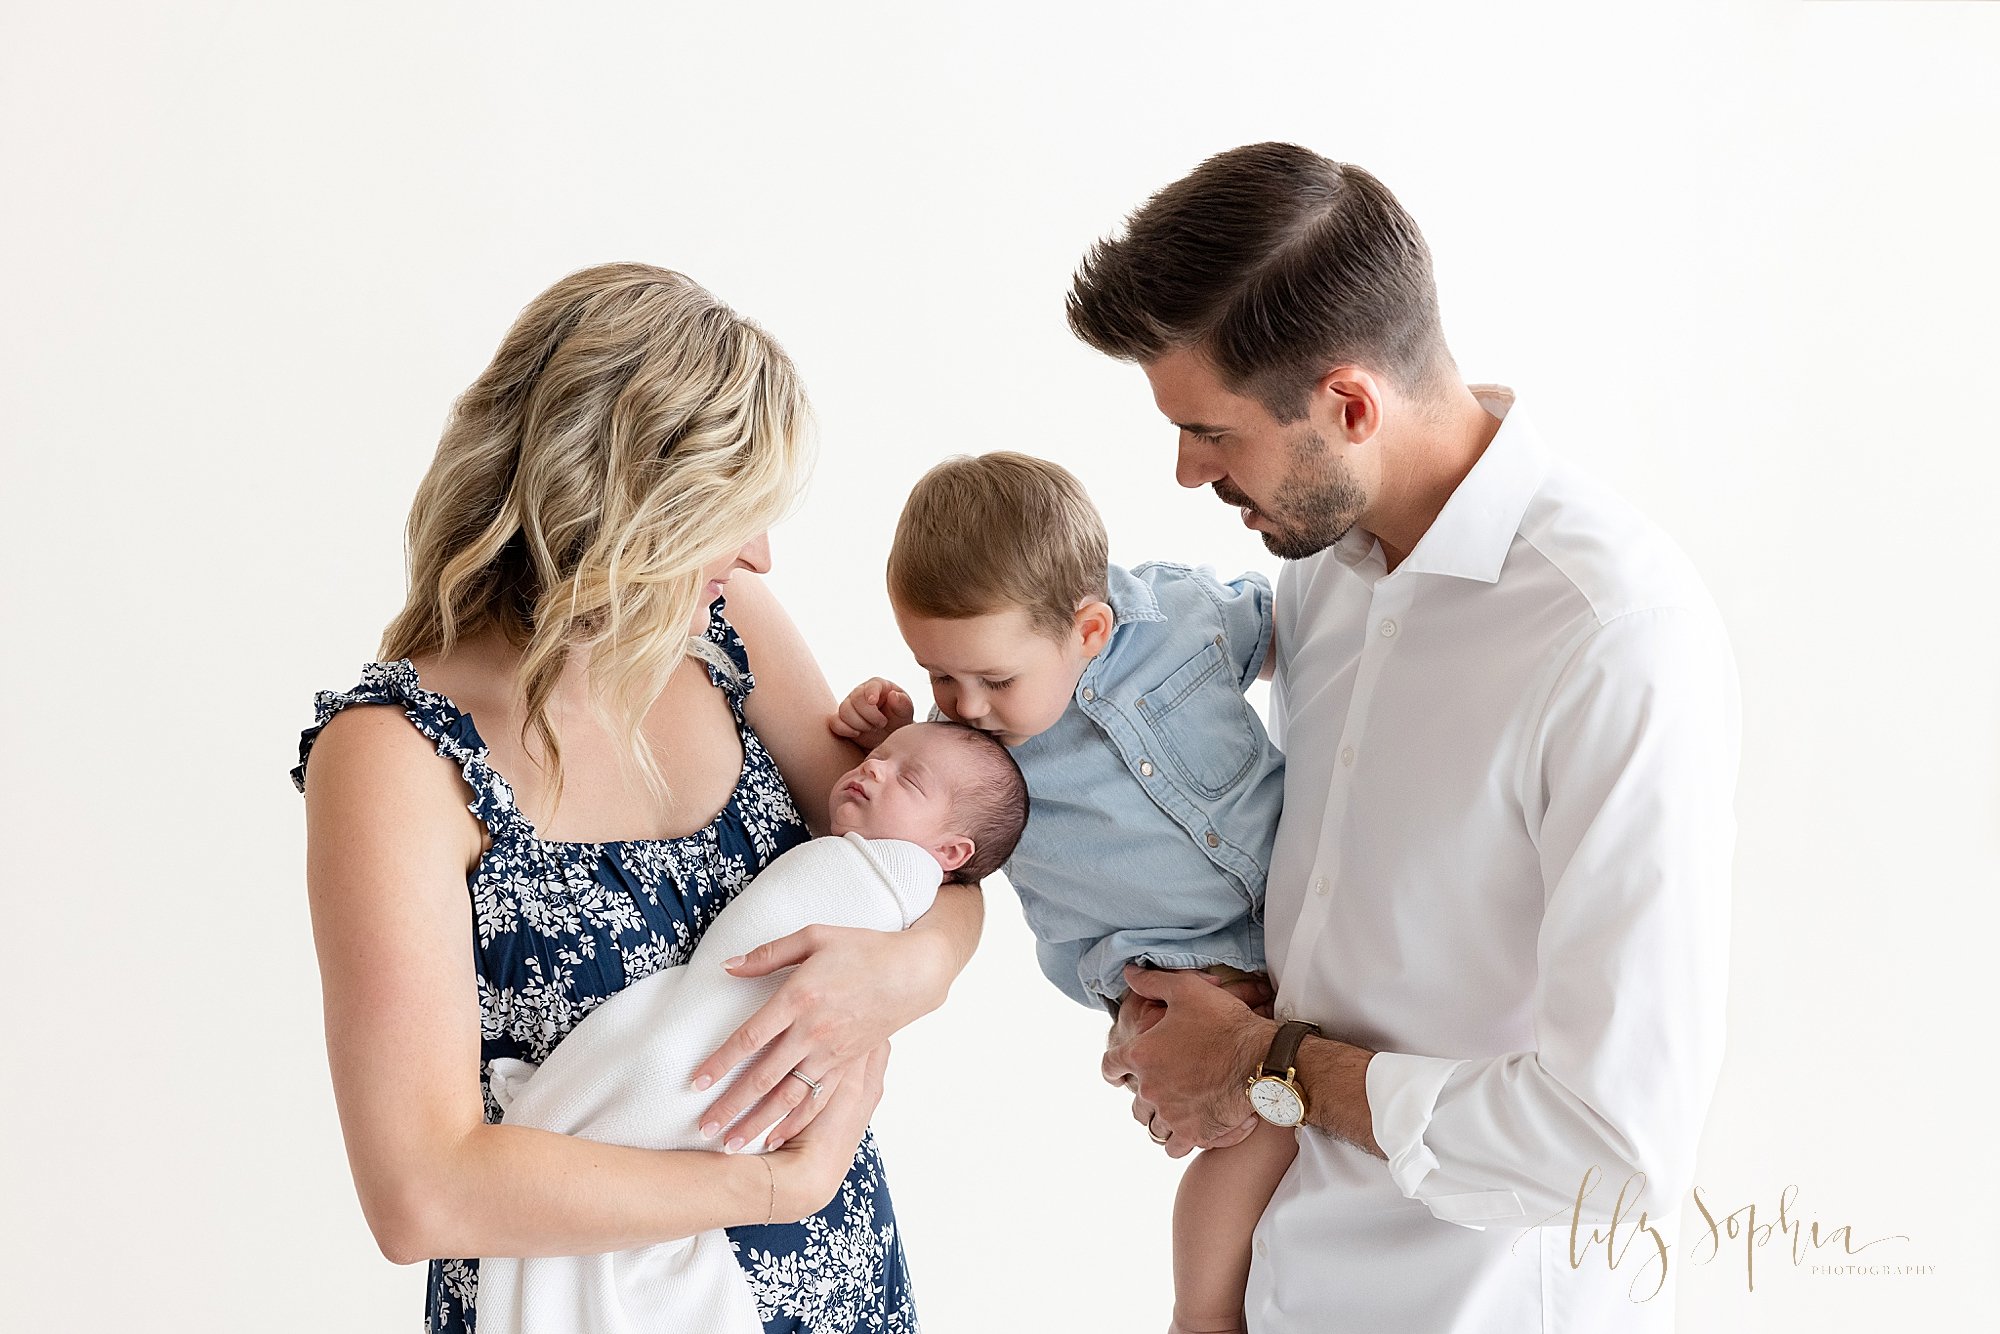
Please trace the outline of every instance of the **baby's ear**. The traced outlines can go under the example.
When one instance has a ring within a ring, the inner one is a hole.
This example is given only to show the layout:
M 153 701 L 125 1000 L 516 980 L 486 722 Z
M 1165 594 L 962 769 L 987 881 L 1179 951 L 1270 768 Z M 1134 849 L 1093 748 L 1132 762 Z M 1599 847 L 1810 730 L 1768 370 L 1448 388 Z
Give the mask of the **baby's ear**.
M 1080 640 L 1081 647 L 1086 656 L 1094 658 L 1108 645 L 1115 626 L 1115 613 L 1109 605 L 1101 600 L 1084 603 L 1075 614 L 1073 623 Z
M 948 834 L 931 850 L 947 875 L 956 871 L 970 860 L 976 850 L 975 842 L 967 836 Z

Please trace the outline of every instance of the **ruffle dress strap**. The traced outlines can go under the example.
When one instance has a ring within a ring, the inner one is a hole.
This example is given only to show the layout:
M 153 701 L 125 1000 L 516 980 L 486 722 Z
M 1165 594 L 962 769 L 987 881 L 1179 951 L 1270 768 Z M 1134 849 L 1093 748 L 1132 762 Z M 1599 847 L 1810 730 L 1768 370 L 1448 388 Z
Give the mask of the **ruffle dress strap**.
M 739 724 L 743 721 L 744 704 L 755 684 L 746 650 L 738 634 L 725 617 L 725 599 L 718 599 L 711 607 L 707 627 L 700 641 L 712 684 L 726 693 Z
M 342 710 L 353 705 L 399 705 L 410 723 L 435 745 L 438 755 L 457 764 L 463 779 L 474 795 L 467 809 L 486 826 L 496 840 L 508 836 L 532 836 L 532 829 L 520 812 L 509 784 L 490 764 L 486 745 L 468 716 L 445 696 L 422 688 L 413 665 L 406 660 L 365 664 L 360 684 L 345 692 L 322 691 L 315 697 L 315 724 L 301 732 L 298 763 L 291 774 L 295 786 L 303 794 L 306 768 L 312 748 L 327 723 Z

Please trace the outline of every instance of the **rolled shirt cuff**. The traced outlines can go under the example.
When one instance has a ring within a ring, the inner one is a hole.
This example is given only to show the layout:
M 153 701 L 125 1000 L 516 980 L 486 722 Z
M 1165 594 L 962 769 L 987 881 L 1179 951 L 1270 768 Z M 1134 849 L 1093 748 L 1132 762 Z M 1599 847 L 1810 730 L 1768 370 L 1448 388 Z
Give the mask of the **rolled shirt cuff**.
M 1452 1073 L 1466 1062 L 1440 1058 L 1383 1052 L 1373 1055 L 1366 1068 L 1365 1085 L 1375 1140 L 1387 1158 L 1392 1181 L 1406 1198 L 1417 1199 L 1419 1185 L 1439 1164 L 1424 1140 L 1439 1094 Z
M 1442 1088 L 1467 1061 L 1387 1052 L 1373 1055 L 1366 1070 L 1365 1085 L 1375 1141 L 1387 1157 L 1391 1179 L 1404 1197 L 1422 1202 L 1438 1220 L 1480 1231 L 1488 1223 L 1521 1217 L 1521 1202 L 1512 1191 L 1482 1191 L 1422 1194 L 1420 1188 L 1440 1164 L 1425 1140 Z

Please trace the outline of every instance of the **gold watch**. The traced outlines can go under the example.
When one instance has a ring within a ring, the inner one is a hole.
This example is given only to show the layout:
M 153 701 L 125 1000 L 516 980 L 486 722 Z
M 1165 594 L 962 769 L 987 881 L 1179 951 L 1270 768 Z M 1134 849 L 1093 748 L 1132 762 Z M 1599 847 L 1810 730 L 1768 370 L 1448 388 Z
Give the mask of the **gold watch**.
M 1308 1111 L 1304 1091 L 1296 1081 L 1297 1053 L 1305 1034 L 1321 1035 L 1317 1025 L 1302 1021 L 1287 1021 L 1279 1026 L 1263 1065 L 1246 1080 L 1248 1096 L 1256 1115 L 1274 1125 L 1290 1128 L 1303 1125 Z

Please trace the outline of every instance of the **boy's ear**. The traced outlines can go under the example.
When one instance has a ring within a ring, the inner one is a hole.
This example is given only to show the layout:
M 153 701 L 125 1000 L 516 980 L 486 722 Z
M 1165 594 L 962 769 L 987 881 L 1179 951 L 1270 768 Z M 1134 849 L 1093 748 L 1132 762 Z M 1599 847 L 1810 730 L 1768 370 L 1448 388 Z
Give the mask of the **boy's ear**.
M 971 838 L 961 835 L 946 835 L 938 845 L 931 850 L 947 875 L 957 870 L 968 862 L 977 847 Z
M 1094 658 L 1103 651 L 1108 644 L 1115 626 L 1115 613 L 1109 605 L 1101 600 L 1085 603 L 1075 614 L 1074 625 L 1080 637 L 1082 650 L 1087 657 Z

